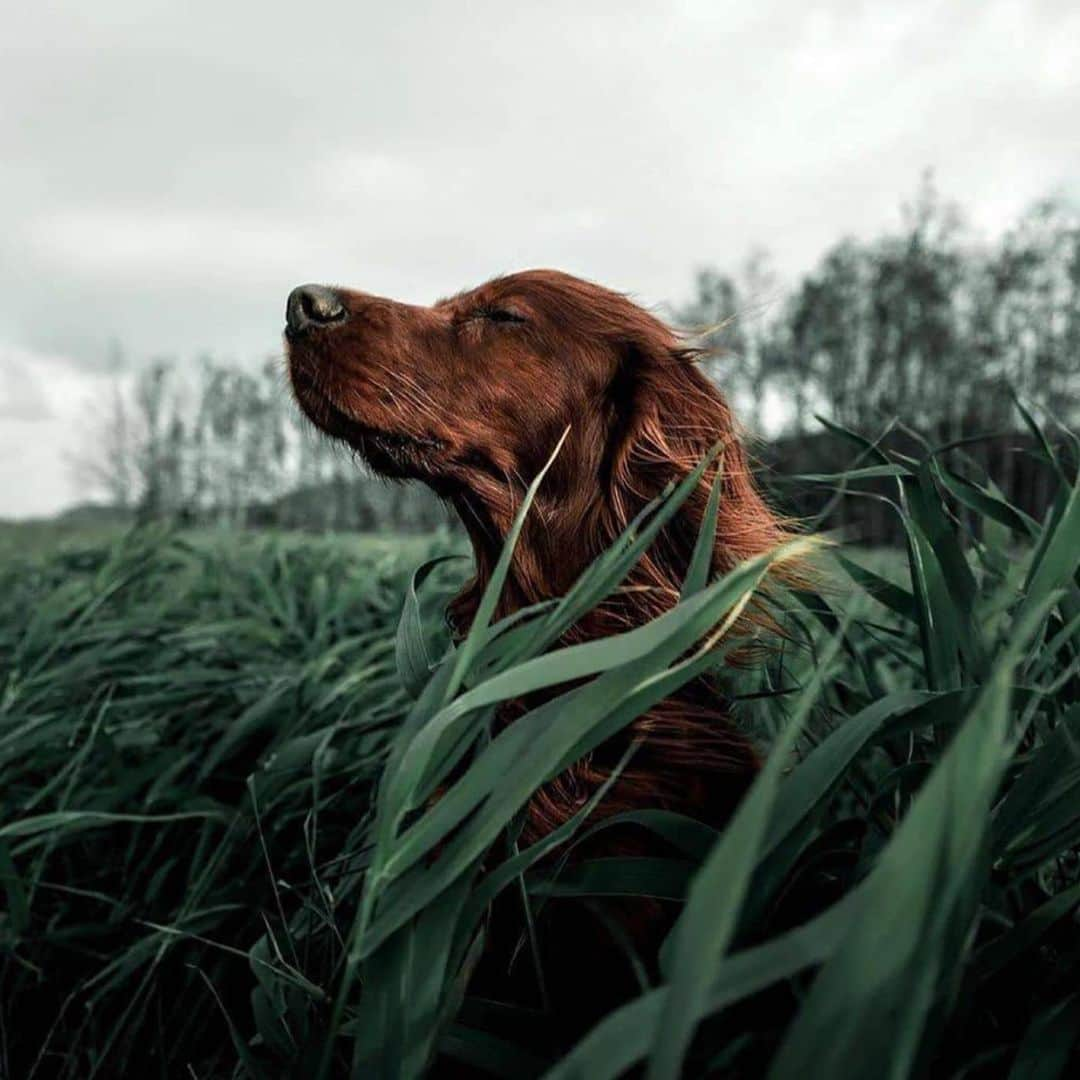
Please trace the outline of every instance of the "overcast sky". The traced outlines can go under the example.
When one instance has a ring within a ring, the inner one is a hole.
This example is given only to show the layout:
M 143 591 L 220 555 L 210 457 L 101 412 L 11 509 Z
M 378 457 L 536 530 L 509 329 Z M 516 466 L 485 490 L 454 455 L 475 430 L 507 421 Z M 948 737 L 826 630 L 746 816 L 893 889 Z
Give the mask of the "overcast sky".
M 736 266 L 754 245 L 766 246 L 788 278 L 806 269 L 843 232 L 866 236 L 896 223 L 899 205 L 930 166 L 944 195 L 961 200 L 977 229 L 994 236 L 1034 199 L 1051 191 L 1080 192 L 1080 6 L 1075 0 L 646 2 L 385 2 L 305 3 L 96 0 L 76 3 L 6 5 L 0 57 L 0 516 L 49 513 L 86 495 L 72 487 L 67 460 L 84 448 L 114 341 L 133 359 L 166 352 L 188 362 L 204 351 L 248 359 L 279 352 L 284 299 L 292 284 L 319 279 L 424 303 L 500 272 L 538 265 L 559 267 L 632 292 L 649 305 L 686 298 L 697 265 Z

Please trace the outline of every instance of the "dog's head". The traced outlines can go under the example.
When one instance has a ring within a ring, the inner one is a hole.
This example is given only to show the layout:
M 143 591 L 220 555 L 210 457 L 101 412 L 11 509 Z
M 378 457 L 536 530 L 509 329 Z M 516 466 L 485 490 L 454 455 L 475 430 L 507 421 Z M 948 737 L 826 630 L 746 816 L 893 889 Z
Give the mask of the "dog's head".
M 497 551 L 527 483 L 536 475 L 568 428 L 568 439 L 544 483 L 538 519 L 517 558 L 523 596 L 553 595 L 613 540 L 645 503 L 694 468 L 718 442 L 722 444 L 723 496 L 720 503 L 715 564 L 719 570 L 782 540 L 785 531 L 755 491 L 729 409 L 718 389 L 695 365 L 696 354 L 667 325 L 623 295 L 558 271 L 536 270 L 505 276 L 425 308 L 345 289 L 302 285 L 288 297 L 286 334 L 293 387 L 302 408 L 320 428 L 354 446 L 378 473 L 399 478 L 418 478 L 454 502 L 473 538 L 481 570 Z M 645 560 L 674 595 L 700 526 L 714 472 L 709 471 Z
M 288 297 L 286 334 L 292 382 L 302 408 L 319 427 L 353 445 L 377 471 L 393 476 L 421 478 L 437 487 L 474 486 L 477 472 L 500 478 L 532 478 L 566 428 L 593 441 L 593 456 L 617 459 L 617 443 L 643 417 L 647 387 L 665 379 L 685 386 L 684 414 L 691 410 L 704 381 L 687 374 L 684 349 L 666 325 L 622 295 L 563 273 L 541 270 L 508 275 L 425 308 L 345 289 L 302 285 Z

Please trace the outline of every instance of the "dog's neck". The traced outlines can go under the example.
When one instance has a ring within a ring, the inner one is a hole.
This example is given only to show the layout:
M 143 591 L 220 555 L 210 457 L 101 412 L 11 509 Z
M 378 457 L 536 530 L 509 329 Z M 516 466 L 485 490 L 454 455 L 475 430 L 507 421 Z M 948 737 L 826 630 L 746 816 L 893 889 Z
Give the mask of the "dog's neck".
M 523 525 L 495 611 L 495 618 L 503 618 L 525 607 L 561 596 L 566 592 L 613 537 L 594 538 L 596 510 L 589 506 L 577 529 L 570 527 L 564 508 L 547 505 L 547 500 L 537 499 Z M 512 504 L 491 506 L 468 493 L 455 497 L 453 502 L 471 543 L 476 573 L 452 604 L 452 621 L 460 632 L 470 625 L 503 549 L 514 515 Z
M 616 482 L 606 461 L 590 459 L 577 448 L 551 469 L 524 521 L 495 612 L 496 620 L 526 607 L 564 595 L 590 564 L 613 544 L 639 512 L 671 482 L 681 480 L 696 461 L 658 467 L 653 456 Z M 672 607 L 678 600 L 703 520 L 714 475 L 710 470 L 683 503 L 646 553 L 634 564 L 616 592 L 576 626 L 571 636 L 575 641 L 604 636 L 648 622 Z M 475 558 L 475 577 L 451 604 L 450 619 L 459 633 L 469 628 L 525 494 L 522 486 L 494 480 L 475 484 L 450 496 L 469 536 Z M 725 452 L 718 520 L 711 569 L 721 574 L 743 560 L 769 550 L 786 538 L 785 528 L 765 506 L 750 477 L 743 449 L 735 442 Z
M 495 619 L 507 617 L 520 609 L 563 596 L 594 561 L 615 542 L 625 526 L 597 480 L 574 493 L 539 494 L 523 524 L 495 612 Z M 572 640 L 584 640 L 639 626 L 665 611 L 677 601 L 701 518 L 688 505 L 656 541 L 655 546 L 632 566 L 617 590 L 573 629 Z M 472 493 L 460 495 L 453 500 L 473 547 L 475 575 L 451 604 L 451 622 L 460 633 L 470 625 L 498 561 L 523 493 L 503 489 L 504 503 L 480 502 Z M 642 498 L 633 505 L 635 512 L 646 504 Z

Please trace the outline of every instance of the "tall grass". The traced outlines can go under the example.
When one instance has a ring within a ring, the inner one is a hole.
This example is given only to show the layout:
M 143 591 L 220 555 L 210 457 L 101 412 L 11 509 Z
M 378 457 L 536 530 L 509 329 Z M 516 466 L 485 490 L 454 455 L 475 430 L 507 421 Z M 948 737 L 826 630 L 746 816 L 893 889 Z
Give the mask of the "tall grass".
M 394 665 L 393 627 L 408 578 L 408 562 L 383 548 L 340 542 L 203 535 L 192 539 L 151 528 L 105 546 L 67 548 L 50 557 L 8 560 L 0 582 L 0 807 L 0 951 L 0 1076 L 183 1076 L 190 1060 L 199 1076 L 231 1074 L 237 1055 L 215 993 L 238 1025 L 252 1022 L 251 991 L 264 964 L 287 966 L 293 956 L 262 956 L 261 937 L 279 932 L 298 905 L 312 921 L 326 920 L 355 885 L 363 860 L 366 807 L 388 737 L 400 722 L 406 702 Z
M 694 563 L 677 607 L 651 624 L 599 642 L 558 648 L 561 633 L 618 584 L 698 479 L 694 476 L 656 502 L 560 601 L 491 623 L 513 535 L 468 637 L 453 649 L 437 619 L 453 567 L 428 561 L 408 583 L 401 559 L 364 557 L 339 545 L 192 545 L 182 538 L 135 534 L 119 546 L 9 569 L 0 620 L 0 654 L 7 672 L 0 723 L 0 755 L 4 1058 L 13 1075 L 420 1076 L 448 1061 L 492 1075 L 605 1078 L 639 1069 L 647 1076 L 1063 1076 L 1078 1064 L 1080 1025 L 1080 497 L 1071 435 L 1051 444 L 1027 416 L 1058 494 L 1045 522 L 1026 517 L 954 447 L 903 457 L 842 429 L 855 460 L 844 475 L 808 478 L 851 496 L 880 481 L 908 539 L 907 559 L 890 573 L 839 547 L 829 588 L 770 596 L 784 636 L 756 669 L 728 671 L 736 717 L 771 747 L 765 768 L 725 830 L 649 807 L 632 817 L 666 843 L 667 858 L 567 860 L 568 852 L 598 829 L 596 799 L 549 839 L 522 850 L 514 842 L 524 805 L 540 785 L 738 644 L 718 635 L 795 544 L 710 581 Z M 660 954 L 660 973 L 574 1045 L 562 1045 L 554 1014 L 470 996 L 469 976 L 484 946 L 485 912 L 500 892 L 522 904 L 529 936 L 547 934 L 546 903 L 625 894 L 681 898 L 681 913 Z M 545 702 L 498 732 L 491 722 L 502 703 L 546 687 Z

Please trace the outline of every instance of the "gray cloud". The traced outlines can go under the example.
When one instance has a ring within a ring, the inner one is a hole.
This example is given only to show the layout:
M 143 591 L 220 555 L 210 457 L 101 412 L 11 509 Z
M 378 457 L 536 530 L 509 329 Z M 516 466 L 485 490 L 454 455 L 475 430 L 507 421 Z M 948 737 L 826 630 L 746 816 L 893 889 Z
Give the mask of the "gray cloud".
M 699 262 L 734 265 L 752 245 L 765 244 L 789 276 L 806 267 L 841 232 L 869 233 L 889 223 L 925 166 L 934 167 L 944 192 L 962 198 L 982 228 L 995 232 L 1040 193 L 1079 180 L 1080 14 L 1072 2 L 772 1 L 736 7 L 709 2 L 389 5 L 351 1 L 304 7 L 259 4 L 106 0 L 102 4 L 29 6 L 8 17 L 0 65 L 0 186 L 0 340 L 20 349 L 62 355 L 89 371 L 119 339 L 131 354 L 216 352 L 252 357 L 277 350 L 284 294 L 298 280 L 340 281 L 414 300 L 429 300 L 497 273 L 529 265 L 556 265 L 632 291 L 651 304 L 680 297 Z

